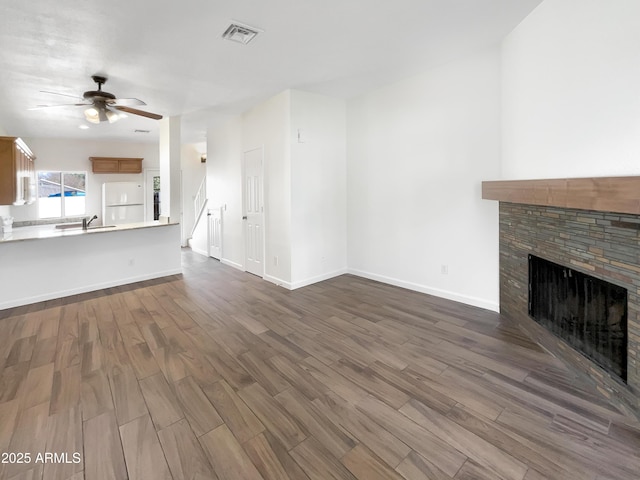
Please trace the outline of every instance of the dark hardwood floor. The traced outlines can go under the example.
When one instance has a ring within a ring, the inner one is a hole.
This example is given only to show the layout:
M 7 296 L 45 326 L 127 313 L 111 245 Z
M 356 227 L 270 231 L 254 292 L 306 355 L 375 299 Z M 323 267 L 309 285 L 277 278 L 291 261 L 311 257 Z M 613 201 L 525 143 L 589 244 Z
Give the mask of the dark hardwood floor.
M 0 443 L 2 479 L 219 479 L 246 480 L 409 479 L 524 479 L 637 480 L 640 476 L 640 426 L 607 403 L 590 385 L 580 383 L 567 368 L 494 313 L 347 275 L 291 292 L 185 250 L 183 275 L 0 312 Z

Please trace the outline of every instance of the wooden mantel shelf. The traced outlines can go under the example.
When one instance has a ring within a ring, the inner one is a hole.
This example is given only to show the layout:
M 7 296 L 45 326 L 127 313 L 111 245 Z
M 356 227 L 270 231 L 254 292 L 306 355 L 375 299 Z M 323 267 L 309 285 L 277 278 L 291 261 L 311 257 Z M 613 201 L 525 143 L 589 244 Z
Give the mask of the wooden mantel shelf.
M 640 176 L 627 176 L 625 177 L 606 177 L 524 180 L 486 181 L 482 182 L 482 198 L 504 202 L 535 205 L 620 213 L 640 214 Z

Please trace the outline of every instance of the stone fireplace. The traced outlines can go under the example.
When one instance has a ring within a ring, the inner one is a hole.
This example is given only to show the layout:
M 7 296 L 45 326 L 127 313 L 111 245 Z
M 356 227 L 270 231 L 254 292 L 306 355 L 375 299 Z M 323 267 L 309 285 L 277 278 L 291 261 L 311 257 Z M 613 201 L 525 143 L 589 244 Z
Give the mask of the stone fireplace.
M 571 180 L 483 182 L 483 198 L 499 200 L 500 248 L 500 308 L 503 315 L 515 322 L 535 340 L 596 384 L 600 391 L 623 410 L 640 417 L 640 368 L 638 363 L 640 346 L 640 179 L 636 177 L 620 177 L 626 182 L 635 178 L 636 188 L 619 190 L 597 188 L 597 179 L 577 179 L 579 191 L 572 196 Z M 530 316 L 529 271 L 530 256 L 540 257 L 568 269 L 608 282 L 626 291 L 626 353 L 624 378 L 611 369 L 601 368 L 602 362 L 580 352 L 566 340 L 553 333 Z M 612 206 L 601 199 L 604 194 L 614 196 Z M 635 203 L 626 200 L 619 202 L 621 196 L 635 198 Z M 618 212 L 614 210 L 632 210 L 632 213 Z M 586 193 L 585 183 L 590 186 L 590 193 Z

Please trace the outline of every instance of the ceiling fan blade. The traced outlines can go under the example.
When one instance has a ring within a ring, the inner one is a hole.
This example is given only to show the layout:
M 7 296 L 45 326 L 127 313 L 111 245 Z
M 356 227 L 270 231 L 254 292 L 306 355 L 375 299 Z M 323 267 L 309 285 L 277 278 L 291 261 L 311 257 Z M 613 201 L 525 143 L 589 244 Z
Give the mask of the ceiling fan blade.
M 114 105 L 113 108 L 124 112 L 149 118 L 159 120 L 163 118 L 162 115 L 160 115 L 132 108 L 125 106 Z
M 40 93 L 43 93 L 55 95 L 68 97 L 78 99 L 82 99 L 82 97 L 77 95 L 71 95 L 57 92 L 47 91 L 40 91 Z
M 143 106 L 147 104 L 143 101 L 136 98 L 116 98 L 114 101 L 110 102 L 109 101 L 109 105 L 114 106 Z
M 78 103 L 74 104 L 70 104 L 50 105 L 38 105 L 34 107 L 29 108 L 26 110 L 36 110 L 49 109 L 65 107 L 73 107 L 88 106 L 93 105 L 90 103 Z

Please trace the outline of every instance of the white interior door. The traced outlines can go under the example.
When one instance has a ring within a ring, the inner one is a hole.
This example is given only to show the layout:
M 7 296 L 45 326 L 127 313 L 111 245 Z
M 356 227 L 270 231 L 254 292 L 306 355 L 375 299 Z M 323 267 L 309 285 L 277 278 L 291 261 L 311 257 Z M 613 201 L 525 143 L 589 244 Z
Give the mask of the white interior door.
M 217 259 L 221 259 L 222 253 L 222 215 L 221 208 L 216 208 L 208 210 L 208 224 L 209 252 L 209 256 Z
M 263 218 L 264 214 L 263 199 L 263 148 L 258 148 L 244 153 L 243 192 L 243 206 L 244 212 L 243 219 L 245 226 L 245 271 L 263 277 L 264 273 L 264 223 Z

